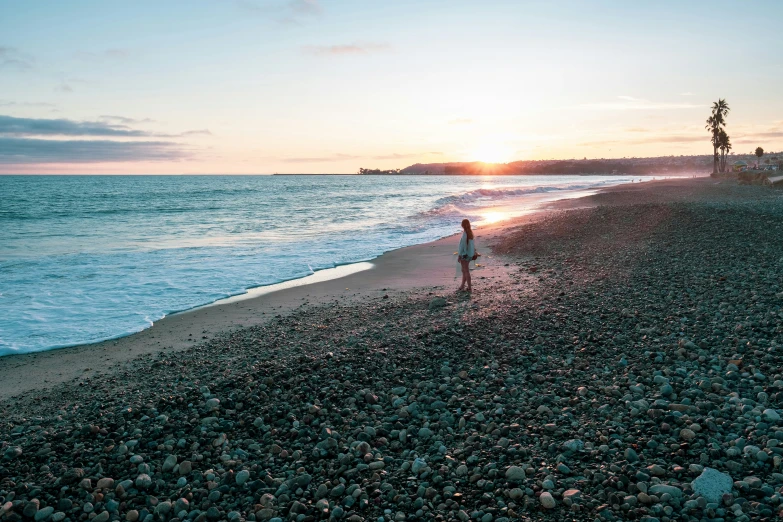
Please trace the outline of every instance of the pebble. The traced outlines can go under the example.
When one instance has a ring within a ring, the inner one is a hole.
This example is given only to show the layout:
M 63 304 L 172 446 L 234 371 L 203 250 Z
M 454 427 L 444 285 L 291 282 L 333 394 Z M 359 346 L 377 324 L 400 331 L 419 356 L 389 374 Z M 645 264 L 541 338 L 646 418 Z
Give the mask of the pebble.
M 52 516 L 54 512 L 54 508 L 50 506 L 42 508 L 35 513 L 34 518 L 36 522 L 44 522 L 49 520 Z
M 541 504 L 543 508 L 548 509 L 553 509 L 557 506 L 555 500 L 550 492 L 542 492 L 539 498 Z
M 526 477 L 524 469 L 520 467 L 516 466 L 512 466 L 507 469 L 505 474 L 506 478 L 510 481 L 515 482 L 520 482 L 524 481 Z
M 250 472 L 247 470 L 242 470 L 237 473 L 237 474 L 235 478 L 237 485 L 241 486 L 243 485 L 249 480 L 250 476 Z

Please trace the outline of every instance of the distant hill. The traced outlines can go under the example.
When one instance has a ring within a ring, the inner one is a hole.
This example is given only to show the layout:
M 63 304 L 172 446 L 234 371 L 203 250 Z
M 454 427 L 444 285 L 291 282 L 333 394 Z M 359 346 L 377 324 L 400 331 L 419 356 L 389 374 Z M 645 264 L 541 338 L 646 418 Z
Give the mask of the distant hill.
M 668 156 L 645 158 L 586 159 L 518 161 L 506 163 L 462 162 L 415 164 L 399 170 L 389 170 L 361 169 L 359 174 L 372 175 L 479 175 L 483 174 L 502 175 L 565 174 L 609 174 L 656 175 L 680 173 L 703 173 L 712 171 L 712 155 L 697 155 L 695 156 Z M 730 155 L 729 165 L 738 160 L 742 160 L 755 164 L 757 157 L 750 155 Z M 783 153 L 768 153 L 761 162 L 780 156 L 783 160 Z

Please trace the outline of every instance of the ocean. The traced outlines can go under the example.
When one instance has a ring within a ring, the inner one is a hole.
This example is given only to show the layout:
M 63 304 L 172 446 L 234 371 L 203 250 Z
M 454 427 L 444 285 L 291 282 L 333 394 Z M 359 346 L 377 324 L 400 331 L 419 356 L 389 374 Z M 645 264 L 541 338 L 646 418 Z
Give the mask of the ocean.
M 632 181 L 627 176 L 217 176 L 0 176 L 0 355 L 33 352 L 106 340 L 141 331 L 168 314 L 204 305 L 257 287 L 304 277 L 326 268 L 370 260 L 389 250 L 431 241 L 460 231 L 459 225 L 464 216 L 480 224 L 523 214 L 542 202 L 579 195 L 597 188 Z M 451 259 L 443 262 L 451 270 Z

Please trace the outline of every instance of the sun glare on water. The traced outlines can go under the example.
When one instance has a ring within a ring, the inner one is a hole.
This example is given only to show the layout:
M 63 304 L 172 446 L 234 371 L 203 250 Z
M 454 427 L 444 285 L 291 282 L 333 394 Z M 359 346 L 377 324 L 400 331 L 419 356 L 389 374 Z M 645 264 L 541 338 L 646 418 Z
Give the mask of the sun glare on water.
M 481 213 L 481 218 L 479 222 L 484 225 L 488 224 L 492 224 L 503 220 L 508 218 L 507 213 L 500 211 L 486 211 Z

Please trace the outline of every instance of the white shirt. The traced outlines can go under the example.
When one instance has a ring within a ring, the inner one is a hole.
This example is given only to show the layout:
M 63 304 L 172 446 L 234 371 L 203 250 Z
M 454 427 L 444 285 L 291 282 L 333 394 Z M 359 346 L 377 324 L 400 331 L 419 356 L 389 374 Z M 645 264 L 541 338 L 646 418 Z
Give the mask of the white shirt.
M 460 258 L 468 257 L 468 259 L 471 259 L 475 253 L 475 249 L 474 240 L 468 240 L 467 233 L 463 232 L 459 245 L 458 254 Z
M 471 260 L 475 252 L 475 245 L 474 240 L 468 240 L 467 235 L 464 231 L 459 244 L 456 271 L 455 277 L 458 277 L 462 275 L 462 266 L 459 260 L 460 257 L 467 256 L 469 260 L 469 269 L 475 269 L 475 261 Z

